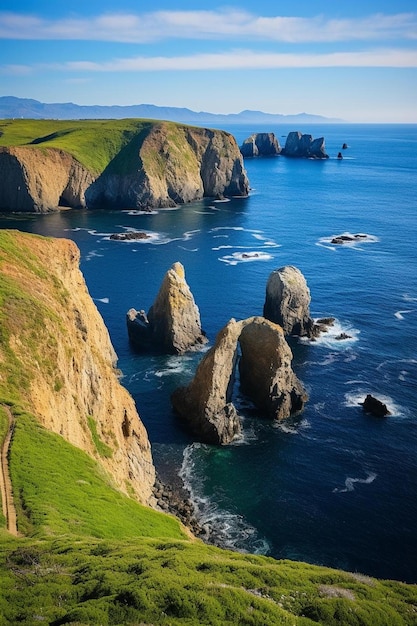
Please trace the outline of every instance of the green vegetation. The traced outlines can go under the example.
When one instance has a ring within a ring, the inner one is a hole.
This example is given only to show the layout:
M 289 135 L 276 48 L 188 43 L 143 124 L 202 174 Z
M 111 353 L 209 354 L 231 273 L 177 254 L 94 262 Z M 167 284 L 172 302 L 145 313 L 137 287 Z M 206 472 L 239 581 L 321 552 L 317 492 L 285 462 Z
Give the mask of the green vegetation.
M 41 254 L 42 239 L 0 230 L 0 441 L 5 437 L 8 417 L 3 404 L 8 404 L 16 420 L 9 460 L 20 537 L 13 537 L 5 529 L 5 518 L 0 515 L 0 625 L 89 625 L 219 626 L 235 624 L 251 626 L 286 625 L 400 626 L 417 625 L 417 586 L 393 581 L 380 581 L 368 577 L 327 568 L 222 550 L 189 537 L 177 519 L 143 506 L 116 489 L 100 464 L 82 451 L 40 425 L 27 406 L 26 389 L 32 378 L 34 364 L 44 372 L 54 394 L 58 383 L 53 371 L 53 357 L 59 337 L 51 338 L 47 328 L 52 320 L 57 329 L 57 312 L 65 303 L 66 294 L 61 284 L 45 271 L 48 255 L 43 266 L 36 258 L 35 249 Z M 106 450 L 91 416 L 89 427 L 98 452 Z M 50 309 L 35 296 L 41 292 L 50 304 Z
M 98 434 L 96 424 L 94 418 L 91 416 L 87 416 L 87 423 L 89 427 L 93 442 L 99 455 L 106 458 L 112 458 L 112 449 L 103 442 Z
M 79 120 L 75 121 L 49 120 L 0 120 L 0 143 L 4 146 L 27 146 L 39 149 L 50 148 L 60 148 L 73 156 L 95 175 L 101 173 L 117 157 L 112 167 L 116 173 L 124 173 L 134 166 L 138 169 L 140 162 L 138 155 L 138 150 L 149 131 L 157 122 L 146 120 L 125 119 L 127 120 Z M 136 156 L 137 160 L 132 160 L 132 156 Z

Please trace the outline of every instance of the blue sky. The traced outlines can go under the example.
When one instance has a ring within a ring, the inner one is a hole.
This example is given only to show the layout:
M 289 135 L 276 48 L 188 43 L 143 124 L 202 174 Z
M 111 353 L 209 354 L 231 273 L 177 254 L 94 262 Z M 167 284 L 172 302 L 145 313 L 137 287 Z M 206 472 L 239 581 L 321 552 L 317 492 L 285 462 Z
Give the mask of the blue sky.
M 72 0 L 68 2 L 45 0 L 2 0 L 0 7 L 0 94 L 32 98 L 46 102 L 74 102 L 80 104 L 151 104 L 181 107 L 216 113 L 235 113 L 245 109 L 287 114 L 306 112 L 341 118 L 353 122 L 390 122 L 417 123 L 417 3 L 413 0 L 344 1 L 336 0 L 291 1 L 241 0 L 237 2 L 191 2 L 186 0 L 146 1 Z

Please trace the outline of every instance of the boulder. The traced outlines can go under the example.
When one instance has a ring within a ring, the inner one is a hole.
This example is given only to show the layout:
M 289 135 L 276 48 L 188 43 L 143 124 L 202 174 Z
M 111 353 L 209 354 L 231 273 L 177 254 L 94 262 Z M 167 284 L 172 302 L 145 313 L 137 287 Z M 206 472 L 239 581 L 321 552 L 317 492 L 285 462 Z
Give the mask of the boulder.
M 307 395 L 302 385 L 291 368 L 292 352 L 285 339 L 283 329 L 278 325 L 262 317 L 254 317 L 245 321 L 239 339 L 241 350 L 241 358 L 239 362 L 240 384 L 242 392 L 249 397 L 259 409 L 273 419 L 281 420 L 286 418 L 302 409 L 307 399 Z
M 273 132 L 268 133 L 259 133 L 253 134 L 244 141 L 240 148 L 241 153 L 243 157 L 270 156 L 274 156 L 280 154 L 281 148 L 277 139 Z
M 153 346 L 168 353 L 181 354 L 189 350 L 200 348 L 207 340 L 201 328 L 200 316 L 199 311 L 189 287 L 185 279 L 185 271 L 181 263 L 177 262 L 166 272 L 157 296 L 147 315 L 142 311 L 138 312 L 134 309 L 130 309 L 127 314 L 127 326 L 129 338 L 133 345 L 140 349 Z
M 175 390 L 171 397 L 172 404 L 175 411 L 181 418 L 185 420 L 190 428 L 203 442 L 215 444 L 224 444 L 230 442 L 241 433 L 240 421 L 235 408 L 231 401 L 234 381 L 237 356 L 237 342 L 243 324 L 233 319 L 218 333 L 214 346 L 205 354 L 196 371 L 194 378 L 188 386 Z
M 285 335 L 290 335 L 311 336 L 314 323 L 310 316 L 309 306 L 311 301 L 310 292 L 306 282 L 305 278 L 299 269 L 293 266 L 284 266 L 272 272 L 269 277 L 266 288 L 266 294 L 263 312 L 265 318 L 281 326 Z
M 309 134 L 303 134 L 298 131 L 293 131 L 288 134 L 285 145 L 281 152 L 282 155 L 290 157 L 301 158 L 328 159 L 329 157 L 325 151 L 325 141 L 323 137 L 315 139 Z
M 391 414 L 387 407 L 385 403 L 371 395 L 372 394 L 367 394 L 366 398 L 362 404 L 364 411 L 373 415 L 377 417 L 384 417 Z

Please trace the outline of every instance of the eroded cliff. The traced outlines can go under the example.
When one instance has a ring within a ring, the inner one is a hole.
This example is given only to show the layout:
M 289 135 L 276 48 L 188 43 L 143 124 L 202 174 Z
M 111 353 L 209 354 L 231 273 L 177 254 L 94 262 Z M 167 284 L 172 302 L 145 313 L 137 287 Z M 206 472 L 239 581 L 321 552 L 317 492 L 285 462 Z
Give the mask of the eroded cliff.
M 88 292 L 79 267 L 79 250 L 73 242 L 61 239 L 53 240 L 12 231 L 0 231 L 1 321 L 1 362 L 0 393 L 2 402 L 32 414 L 46 427 L 98 460 L 120 490 L 134 495 L 144 503 L 150 501 L 155 478 L 155 472 L 147 433 L 138 415 L 133 399 L 119 382 L 115 368 L 116 356 L 106 328 Z
M 250 187 L 239 149 L 233 136 L 224 131 L 185 126 L 169 122 L 146 122 L 142 120 L 109 121 L 54 122 L 50 120 L 33 121 L 29 127 L 26 120 L 3 121 L 0 152 L 0 210 L 5 211 L 28 211 L 43 212 L 56 209 L 61 205 L 69 207 L 102 207 L 121 208 L 132 207 L 141 209 L 170 207 L 207 197 L 220 196 L 246 196 Z

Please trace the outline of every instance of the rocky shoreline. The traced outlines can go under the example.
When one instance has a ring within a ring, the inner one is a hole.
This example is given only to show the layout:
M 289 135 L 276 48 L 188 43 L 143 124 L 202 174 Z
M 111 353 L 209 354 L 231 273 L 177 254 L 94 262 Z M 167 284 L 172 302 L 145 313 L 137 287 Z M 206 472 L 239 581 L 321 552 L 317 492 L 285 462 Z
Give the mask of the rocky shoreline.
M 183 486 L 179 485 L 175 487 L 163 482 L 159 476 L 157 476 L 155 482 L 153 494 L 156 500 L 157 506 L 161 511 L 174 515 L 196 536 L 203 539 L 206 533 L 195 517 L 195 508 L 189 497 L 187 490 Z

